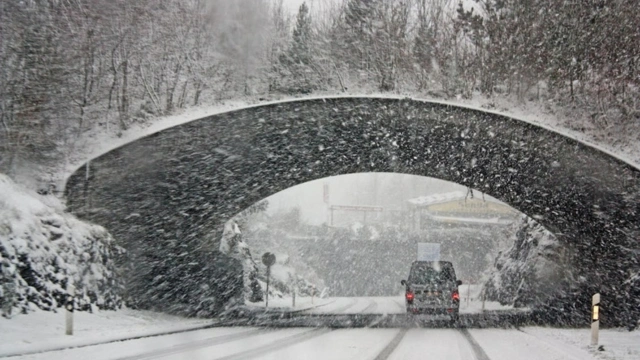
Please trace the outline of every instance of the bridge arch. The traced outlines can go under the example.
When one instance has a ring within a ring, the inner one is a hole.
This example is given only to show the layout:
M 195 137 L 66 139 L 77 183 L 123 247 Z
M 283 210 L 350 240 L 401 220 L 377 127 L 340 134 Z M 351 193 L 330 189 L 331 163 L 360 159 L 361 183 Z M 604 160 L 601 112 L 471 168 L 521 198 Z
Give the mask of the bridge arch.
M 149 281 L 150 288 L 175 285 L 166 303 L 182 303 L 186 294 L 198 295 L 207 291 L 201 284 L 212 277 L 232 274 L 224 257 L 198 245 L 203 238 L 219 239 L 226 221 L 244 209 L 270 195 L 298 184 L 321 178 L 343 174 L 369 172 L 395 172 L 438 178 L 480 190 L 534 218 L 552 232 L 575 253 L 573 261 L 583 279 L 582 287 L 593 289 L 610 287 L 605 278 L 623 279 L 617 266 L 621 261 L 637 261 L 624 248 L 638 241 L 640 221 L 640 170 L 600 150 L 544 128 L 498 114 L 443 104 L 407 99 L 371 98 L 322 98 L 269 104 L 210 116 L 152 134 L 104 154 L 81 167 L 69 179 L 65 190 L 69 209 L 81 217 L 103 225 L 143 263 L 136 276 Z M 183 268 L 163 268 L 161 256 L 185 256 Z M 147 291 L 141 298 L 157 299 L 158 291 Z M 598 276 L 594 270 L 599 267 L 606 269 L 607 277 Z M 227 291 L 232 285 L 221 285 L 217 291 Z M 194 254 L 193 249 L 201 249 L 207 256 Z M 226 278 L 237 285 L 237 277 Z

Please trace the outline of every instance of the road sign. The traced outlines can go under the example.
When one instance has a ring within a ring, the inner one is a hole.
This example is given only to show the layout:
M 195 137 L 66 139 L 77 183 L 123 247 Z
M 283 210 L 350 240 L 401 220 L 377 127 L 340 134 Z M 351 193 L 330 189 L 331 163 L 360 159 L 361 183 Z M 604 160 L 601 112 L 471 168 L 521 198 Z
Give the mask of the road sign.
M 418 243 L 418 252 L 417 261 L 440 261 L 440 243 Z
M 276 259 L 275 255 L 269 252 L 267 252 L 263 254 L 262 259 L 263 264 L 268 267 L 269 267 L 276 263 Z
M 267 273 L 266 290 L 266 294 L 265 307 L 268 308 L 269 291 L 270 275 L 270 270 L 271 266 L 275 264 L 276 260 L 276 259 L 275 255 L 269 252 L 267 252 L 263 254 L 262 259 L 263 264 L 267 267 Z

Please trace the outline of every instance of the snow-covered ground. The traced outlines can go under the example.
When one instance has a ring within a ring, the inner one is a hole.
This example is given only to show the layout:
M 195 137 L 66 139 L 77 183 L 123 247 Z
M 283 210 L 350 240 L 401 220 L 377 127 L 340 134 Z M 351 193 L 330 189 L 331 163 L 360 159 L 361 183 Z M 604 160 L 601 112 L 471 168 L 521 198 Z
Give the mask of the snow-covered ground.
M 126 309 L 117 311 L 100 311 L 95 313 L 81 312 L 74 312 L 74 335 L 70 336 L 65 335 L 65 320 L 66 312 L 61 309 L 57 313 L 38 310 L 27 315 L 17 315 L 10 319 L 0 317 L 0 357 L 15 353 L 42 351 L 63 347 L 73 347 L 140 336 L 148 336 L 156 334 L 197 328 L 211 324 L 212 320 L 190 319 L 146 311 L 138 311 Z
M 464 284 L 459 286 L 460 302 L 460 313 L 481 313 L 483 310 L 488 311 L 514 310 L 513 306 L 503 305 L 495 301 L 482 301 L 482 285 L 472 284 Z M 529 310 L 522 308 L 518 310 Z
M 469 331 L 491 360 L 568 359 L 572 360 L 595 359 L 618 360 L 640 360 L 640 331 L 629 332 L 621 329 L 605 329 L 600 331 L 600 344 L 605 350 L 600 351 L 590 346 L 590 329 L 560 329 L 536 327 L 527 327 L 518 331 L 501 329 L 473 329 Z M 526 344 L 526 349 L 519 348 L 517 344 Z M 497 343 L 496 338 L 503 339 Z
M 602 351 L 592 348 L 589 344 L 591 334 L 590 329 L 560 329 L 536 327 L 523 328 L 523 332 L 532 337 L 545 340 L 557 348 L 563 348 L 568 344 L 589 352 L 593 354 L 598 359 L 613 359 L 636 360 L 640 359 L 640 332 L 638 330 L 631 332 L 625 329 L 606 329 L 600 330 L 599 339 L 599 344 L 603 347 Z
M 119 291 L 121 284 L 113 258 L 124 250 L 117 246 L 111 235 L 102 227 L 81 221 L 62 210 L 63 206 L 54 196 L 42 196 L 15 183 L 5 175 L 0 174 L 0 301 L 1 307 L 0 312 L 4 316 L 27 311 L 36 308 L 47 310 L 54 309 L 61 305 L 59 301 L 67 296 L 67 284 L 72 283 L 76 289 L 76 305 L 82 308 L 97 307 L 104 309 L 119 309 L 121 301 Z

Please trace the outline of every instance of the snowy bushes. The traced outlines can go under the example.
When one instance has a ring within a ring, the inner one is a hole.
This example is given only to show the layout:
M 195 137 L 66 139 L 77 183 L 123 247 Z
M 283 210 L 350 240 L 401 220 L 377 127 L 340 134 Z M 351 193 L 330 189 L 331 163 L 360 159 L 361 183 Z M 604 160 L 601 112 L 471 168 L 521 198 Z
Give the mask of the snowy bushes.
M 10 316 L 11 312 L 17 310 L 25 313 L 34 306 L 44 310 L 53 310 L 63 305 L 67 284 L 70 279 L 77 289 L 76 299 L 79 309 L 87 310 L 94 306 L 103 309 L 115 309 L 121 306 L 120 292 L 122 287 L 112 257 L 122 251 L 115 243 L 110 234 L 102 227 L 85 223 L 62 211 L 60 205 L 53 203 L 54 199 L 28 193 L 15 184 L 5 175 L 0 174 L 0 262 L 2 269 L 0 276 L 0 302 L 4 316 Z
M 255 302 L 262 301 L 263 297 L 262 288 L 258 280 L 258 269 L 256 264 L 252 257 L 249 247 L 242 239 L 242 234 L 237 223 L 232 220 L 226 223 L 220 245 L 220 251 L 225 254 L 241 262 L 243 270 L 243 295 L 245 301 Z
M 487 299 L 497 301 L 504 305 L 513 305 L 518 307 L 538 305 L 557 293 L 570 278 L 570 274 L 567 268 L 563 267 L 563 251 L 562 246 L 552 234 L 532 219 L 525 216 L 518 230 L 514 235 L 512 247 L 499 255 L 495 262 L 495 268 L 492 275 L 485 285 Z

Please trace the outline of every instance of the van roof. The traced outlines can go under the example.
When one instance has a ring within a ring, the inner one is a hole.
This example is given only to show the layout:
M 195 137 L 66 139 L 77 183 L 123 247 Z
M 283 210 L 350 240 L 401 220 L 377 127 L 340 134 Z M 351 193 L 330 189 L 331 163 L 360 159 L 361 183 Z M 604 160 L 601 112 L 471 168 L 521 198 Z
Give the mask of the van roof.
M 440 266 L 452 266 L 453 264 L 449 261 L 415 261 L 411 264 L 414 265 L 422 264 L 427 265 L 436 265 L 436 264 Z

